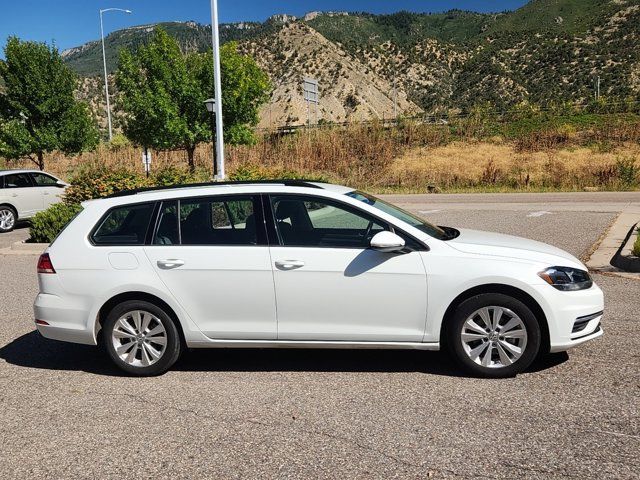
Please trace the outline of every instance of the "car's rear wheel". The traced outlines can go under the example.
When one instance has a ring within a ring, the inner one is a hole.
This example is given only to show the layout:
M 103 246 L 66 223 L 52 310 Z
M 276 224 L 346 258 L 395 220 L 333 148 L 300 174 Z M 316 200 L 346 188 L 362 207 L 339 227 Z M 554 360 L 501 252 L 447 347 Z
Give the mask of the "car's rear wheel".
M 509 377 L 521 372 L 529 366 L 537 356 L 541 342 L 541 333 L 540 326 L 534 314 L 524 303 L 517 299 L 503 294 L 481 294 L 464 301 L 456 309 L 451 322 L 447 327 L 447 344 L 455 359 L 467 370 L 476 375 L 494 378 Z
M 15 226 L 17 220 L 17 216 L 15 210 L 8 206 L 0 206 L 0 233 L 4 233 L 12 231 Z
M 103 345 L 111 358 L 118 367 L 131 374 L 141 376 L 152 376 L 164 373 L 176 362 L 180 355 L 181 345 L 179 334 L 175 324 L 169 315 L 157 306 L 149 302 L 132 300 L 124 302 L 112 309 L 103 325 L 102 339 Z

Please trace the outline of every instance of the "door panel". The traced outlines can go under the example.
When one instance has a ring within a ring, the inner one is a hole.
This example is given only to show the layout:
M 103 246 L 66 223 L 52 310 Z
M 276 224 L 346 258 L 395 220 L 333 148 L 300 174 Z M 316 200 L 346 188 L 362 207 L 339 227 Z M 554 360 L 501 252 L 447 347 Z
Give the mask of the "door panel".
M 41 193 L 38 188 L 33 186 L 30 176 L 26 173 L 16 173 L 5 175 L 5 194 L 18 211 L 18 216 L 21 218 L 32 216 L 43 208 L 43 198 Z
M 188 313 L 205 335 L 219 339 L 275 339 L 277 331 L 272 270 L 268 246 L 146 246 L 145 251 L 158 275 L 176 299 Z M 174 265 L 162 264 L 173 259 Z
M 369 249 L 305 248 L 297 247 L 272 247 L 271 252 L 274 264 L 278 319 L 278 340 L 379 341 L 421 342 L 425 330 L 427 302 L 427 285 L 424 267 L 418 252 L 399 254 L 382 253 Z M 278 262 L 282 265 L 300 261 L 303 265 L 295 268 L 283 268 Z
M 61 201 L 61 195 L 64 194 L 64 189 L 58 186 L 57 185 L 58 180 L 52 176 L 42 173 L 33 173 L 31 174 L 34 184 L 38 187 L 43 203 L 42 208 L 47 209 L 52 205 Z
M 153 237 L 153 245 L 144 249 L 158 275 L 205 335 L 218 339 L 253 339 L 268 340 L 277 338 L 276 310 L 270 252 L 267 244 L 260 197 L 236 195 L 188 199 L 163 203 Z
M 271 248 L 273 262 L 278 318 L 278 340 L 372 341 L 395 341 L 418 342 L 422 340 L 426 324 L 427 294 L 426 274 L 419 252 L 408 250 L 402 253 L 384 253 L 368 248 L 371 238 L 378 232 L 391 229 L 389 225 L 354 207 L 334 200 L 308 195 L 272 195 L 268 203 L 278 245 Z

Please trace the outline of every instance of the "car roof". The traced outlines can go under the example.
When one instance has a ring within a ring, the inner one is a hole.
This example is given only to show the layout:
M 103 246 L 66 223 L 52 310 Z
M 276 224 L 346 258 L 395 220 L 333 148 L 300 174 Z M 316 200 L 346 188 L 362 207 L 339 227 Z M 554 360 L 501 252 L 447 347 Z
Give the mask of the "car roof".
M 232 187 L 251 187 L 257 192 L 266 191 L 261 189 L 268 186 L 293 187 L 303 187 L 324 190 L 339 194 L 343 194 L 355 190 L 349 187 L 321 182 L 293 179 L 295 180 L 286 180 L 233 181 L 224 182 L 211 182 L 205 183 L 149 187 L 131 190 L 126 190 L 112 194 L 107 198 L 126 197 L 136 195 L 144 195 L 161 192 L 170 193 L 176 191 L 188 194 L 197 189 L 199 190 L 204 188 L 213 189 L 215 193 L 219 193 L 216 189 Z M 247 192 L 246 188 L 243 191 Z
M 268 181 L 222 182 L 164 187 L 157 187 L 128 191 L 119 192 L 108 197 L 83 202 L 83 206 L 90 204 L 99 203 L 108 207 L 134 203 L 151 202 L 163 200 L 213 195 L 273 193 L 302 193 L 311 194 L 324 192 L 335 195 L 340 195 L 354 191 L 354 188 L 320 182 L 314 182 L 295 180 L 270 180 Z

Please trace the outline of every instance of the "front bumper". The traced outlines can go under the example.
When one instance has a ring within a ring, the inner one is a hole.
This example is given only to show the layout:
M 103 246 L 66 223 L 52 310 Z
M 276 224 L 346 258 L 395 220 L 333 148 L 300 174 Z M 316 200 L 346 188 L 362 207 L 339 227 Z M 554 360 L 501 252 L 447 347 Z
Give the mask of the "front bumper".
M 535 287 L 540 295 L 540 303 L 545 313 L 549 330 L 549 342 L 550 352 L 557 352 L 564 351 L 599 337 L 604 334 L 601 324 L 604 308 L 604 296 L 600 288 L 594 283 L 592 287 L 586 290 L 576 291 L 559 291 L 548 285 L 540 285 Z M 576 321 L 581 326 L 575 332 Z M 584 326 L 583 318 L 590 318 Z

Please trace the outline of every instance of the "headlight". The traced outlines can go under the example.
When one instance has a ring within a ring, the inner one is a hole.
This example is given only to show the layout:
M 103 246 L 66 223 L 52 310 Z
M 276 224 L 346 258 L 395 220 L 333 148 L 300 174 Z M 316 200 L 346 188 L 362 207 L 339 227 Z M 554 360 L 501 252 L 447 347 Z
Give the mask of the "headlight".
M 538 273 L 539 276 L 552 286 L 559 290 L 566 291 L 570 291 L 581 290 L 590 288 L 593 284 L 592 280 L 588 272 L 572 268 L 555 266 Z

